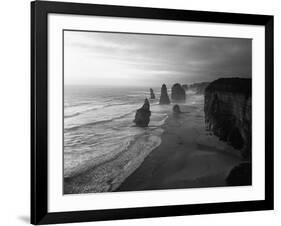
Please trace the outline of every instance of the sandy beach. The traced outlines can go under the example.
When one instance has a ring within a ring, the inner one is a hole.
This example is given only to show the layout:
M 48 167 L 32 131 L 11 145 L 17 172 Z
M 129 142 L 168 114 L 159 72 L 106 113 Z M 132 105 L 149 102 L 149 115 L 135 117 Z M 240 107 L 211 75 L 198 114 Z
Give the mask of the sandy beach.
M 176 114 L 171 113 L 164 126 L 164 132 L 162 136 L 162 143 L 147 156 L 141 166 L 125 180 L 122 184 L 116 191 L 130 191 L 143 190 L 166 189 L 203 187 L 222 186 L 226 185 L 225 179 L 232 168 L 243 161 L 239 154 L 240 153 L 205 130 L 203 107 L 203 103 L 201 106 L 189 106 L 179 105 L 184 113 Z

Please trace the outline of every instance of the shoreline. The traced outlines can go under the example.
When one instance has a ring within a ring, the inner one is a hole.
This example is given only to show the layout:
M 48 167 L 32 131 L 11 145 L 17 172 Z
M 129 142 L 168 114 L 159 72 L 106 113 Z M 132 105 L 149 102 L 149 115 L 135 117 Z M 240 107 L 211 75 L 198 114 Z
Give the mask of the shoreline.
M 202 110 L 194 111 L 192 106 L 180 106 L 184 112 L 178 115 L 171 113 L 163 126 L 164 132 L 161 137 L 162 142 L 157 148 L 153 149 L 138 168 L 124 180 L 122 184 L 114 192 L 129 191 L 154 190 L 212 187 L 227 186 L 225 179 L 228 174 L 233 167 L 243 162 L 243 158 L 240 155 L 239 151 L 226 144 L 205 130 L 204 118 Z
M 64 194 L 96 193 L 103 192 L 110 192 L 114 191 L 123 183 L 126 178 L 130 175 L 142 164 L 144 160 L 150 153 L 156 147 L 161 143 L 161 137 L 156 134 L 162 133 L 162 128 L 157 128 L 153 130 L 153 133 L 145 133 L 140 136 L 126 149 L 115 156 L 101 163 L 71 177 L 64 177 Z
M 190 104 L 179 104 L 182 113 L 175 114 L 171 111 L 173 104 L 165 106 L 167 115 L 163 125 L 152 130 L 155 125 L 151 124 L 150 132 L 145 132 L 127 148 L 114 157 L 98 165 L 90 167 L 89 169 L 71 177 L 64 178 L 64 194 L 96 193 L 105 192 L 137 191 L 148 190 L 174 189 L 195 188 L 227 186 L 225 179 L 233 167 L 238 165 L 244 161 L 240 154 L 240 152 L 220 140 L 210 132 L 205 130 L 205 124 L 203 108 L 203 104 L 199 99 L 199 103 L 195 102 Z

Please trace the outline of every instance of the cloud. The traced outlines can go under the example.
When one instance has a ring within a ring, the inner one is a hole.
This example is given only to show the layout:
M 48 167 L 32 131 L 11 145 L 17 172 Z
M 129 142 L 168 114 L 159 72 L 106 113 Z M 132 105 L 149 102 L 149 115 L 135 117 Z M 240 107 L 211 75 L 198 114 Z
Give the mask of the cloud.
M 180 82 L 187 83 L 202 81 L 211 81 L 219 77 L 230 77 L 234 76 L 247 77 L 251 77 L 252 48 L 250 39 L 199 37 L 158 35 L 129 34 L 119 33 L 84 32 L 65 31 L 65 66 L 66 72 L 65 77 L 65 81 L 70 84 L 75 82 L 97 84 L 108 83 L 110 77 L 117 85 L 121 85 L 127 82 L 137 85 L 155 84 Z

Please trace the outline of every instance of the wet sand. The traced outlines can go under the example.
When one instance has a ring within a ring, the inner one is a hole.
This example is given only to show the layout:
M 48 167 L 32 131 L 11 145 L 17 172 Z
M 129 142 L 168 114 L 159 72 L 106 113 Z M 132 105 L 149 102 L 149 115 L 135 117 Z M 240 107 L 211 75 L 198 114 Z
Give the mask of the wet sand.
M 136 191 L 143 190 L 166 189 L 205 187 L 226 186 L 225 178 L 233 167 L 237 165 L 243 161 L 238 151 L 234 149 L 205 130 L 203 104 L 200 106 L 180 106 L 184 113 L 175 115 L 171 113 L 164 126 L 165 131 L 162 136 L 162 143 L 147 156 L 141 166 L 130 175 L 121 185 L 116 191 Z

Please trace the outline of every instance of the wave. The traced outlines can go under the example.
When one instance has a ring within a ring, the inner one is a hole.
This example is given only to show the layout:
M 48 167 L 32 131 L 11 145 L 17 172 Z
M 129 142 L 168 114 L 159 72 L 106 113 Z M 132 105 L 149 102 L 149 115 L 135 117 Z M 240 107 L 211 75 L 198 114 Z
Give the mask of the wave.
M 154 121 L 150 122 L 150 127 L 154 127 L 152 126 L 156 127 L 159 127 L 163 125 L 168 118 L 168 115 L 165 115 L 163 119 L 159 121 Z
M 110 152 L 105 155 L 102 155 L 93 159 L 88 159 L 87 164 L 84 160 L 82 167 L 77 167 L 71 173 L 71 170 L 65 169 L 64 173 L 65 181 L 65 187 L 64 191 L 66 194 L 75 193 L 101 192 L 112 191 L 116 190 L 124 181 L 127 177 L 135 171 L 149 154 L 153 150 L 161 144 L 161 135 L 164 131 L 161 129 L 155 129 L 150 131 L 150 133 L 145 132 L 134 137 L 130 140 L 124 143 L 122 149 L 118 144 L 116 150 L 119 152 Z M 84 181 L 83 178 L 93 178 L 82 185 L 76 186 L 77 181 L 81 180 Z
M 68 114 L 64 114 L 64 118 L 72 118 L 86 113 L 89 112 L 96 110 L 104 109 L 110 107 L 117 106 L 128 105 L 128 103 L 124 103 L 126 102 L 122 103 L 112 103 L 104 105 L 93 106 L 92 108 L 92 106 L 83 110 L 79 110 L 73 113 Z M 80 106 L 78 105 L 74 107 Z M 69 106 L 68 108 L 70 108 Z
M 81 106 L 86 105 L 93 104 L 93 100 L 89 101 L 80 101 L 76 103 L 66 103 L 65 101 L 64 106 L 64 107 L 68 108 Z
M 65 113 L 64 118 L 70 118 L 75 117 L 84 113 L 85 113 L 95 110 L 101 109 L 105 107 L 106 106 L 97 106 L 93 107 L 90 107 L 83 110 L 81 110 L 71 114 L 66 114 Z
M 130 145 L 134 141 L 134 137 L 125 137 L 118 140 L 123 142 L 113 142 L 108 140 L 102 144 L 100 144 L 89 149 L 80 149 L 79 152 L 64 152 L 64 163 L 65 161 L 64 170 L 64 177 L 73 177 L 79 175 L 84 172 L 88 170 L 89 168 L 93 168 L 98 166 L 108 161 L 113 159 L 123 151 L 126 151 Z M 83 159 L 83 162 L 80 160 Z M 98 150 L 97 147 L 98 146 Z
M 118 116 L 109 118 L 107 119 L 103 119 L 98 121 L 94 121 L 78 125 L 73 126 L 66 128 L 64 128 L 64 132 L 67 132 L 91 126 L 107 123 L 112 122 L 115 120 L 121 119 L 130 115 L 131 115 L 136 112 L 136 110 L 132 110 L 130 111 Z M 168 117 L 168 115 L 166 114 L 157 113 L 155 112 L 156 117 L 155 118 L 151 118 L 150 121 L 149 127 L 158 127 L 164 124 L 166 120 Z
M 106 186 L 103 190 L 104 192 L 113 191 L 117 189 L 124 182 L 126 178 L 132 174 L 136 169 L 140 167 L 140 166 L 148 155 L 157 147 L 161 144 L 162 140 L 161 141 L 161 136 L 149 135 L 151 136 L 145 136 L 140 138 L 128 148 L 128 151 L 131 156 L 129 161 L 125 162 L 123 169 L 119 171 L 117 177 L 116 175 L 112 175 L 113 177 L 110 186 Z M 124 158 L 122 155 L 119 161 L 122 162 L 122 157 Z M 103 185 L 102 183 L 101 186 Z
M 125 117 L 130 115 L 136 111 L 134 110 L 132 111 L 131 111 L 127 113 L 123 114 L 119 116 L 114 117 L 107 119 L 105 119 L 97 121 L 86 123 L 70 127 L 64 129 L 65 133 L 66 132 L 79 129 L 80 128 L 87 127 L 100 124 L 111 122 L 115 120 L 124 118 Z
M 81 114 L 82 113 L 76 112 L 78 113 L 74 113 L 69 115 L 64 115 L 64 118 L 69 118 L 77 116 Z

